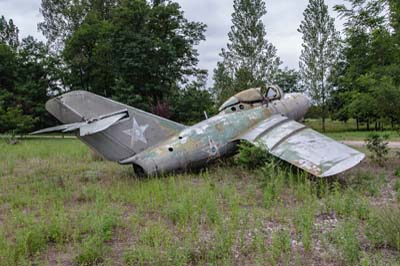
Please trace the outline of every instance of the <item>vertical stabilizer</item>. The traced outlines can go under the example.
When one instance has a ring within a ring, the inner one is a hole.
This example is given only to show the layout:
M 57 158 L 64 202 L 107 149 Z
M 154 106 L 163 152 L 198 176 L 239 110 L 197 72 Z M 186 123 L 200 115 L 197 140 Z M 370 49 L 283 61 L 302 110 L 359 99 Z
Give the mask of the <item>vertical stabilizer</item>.
M 83 136 L 77 136 L 86 144 L 109 160 L 116 161 L 120 161 L 134 155 L 167 139 L 183 130 L 186 126 L 117 102 L 86 91 L 73 91 L 49 100 L 46 104 L 46 109 L 61 122 L 65 124 L 69 124 L 81 122 L 88 122 L 90 126 L 91 121 L 123 110 L 127 110 L 128 115 L 110 126 L 103 131 L 91 135 Z

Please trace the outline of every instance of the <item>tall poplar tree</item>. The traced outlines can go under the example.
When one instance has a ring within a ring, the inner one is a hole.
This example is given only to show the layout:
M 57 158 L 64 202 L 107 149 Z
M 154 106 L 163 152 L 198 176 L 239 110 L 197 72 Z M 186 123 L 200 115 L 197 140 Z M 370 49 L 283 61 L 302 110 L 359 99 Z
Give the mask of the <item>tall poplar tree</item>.
M 338 48 L 340 44 L 339 39 L 339 33 L 335 30 L 334 19 L 328 14 L 328 7 L 323 0 L 310 0 L 308 5 L 303 14 L 304 18 L 298 30 L 303 36 L 302 52 L 300 58 L 300 70 L 303 81 L 310 95 L 316 104 L 321 107 L 322 115 L 322 128 L 325 132 L 325 120 L 327 115 L 326 108 L 327 100 L 333 87 L 330 81 L 330 78 L 336 64 L 338 56 Z
M 19 44 L 19 31 L 18 27 L 14 24 L 13 20 L 11 18 L 8 22 L 3 15 L 0 18 L 0 43 L 7 45 L 15 50 L 18 46 Z
M 232 15 L 232 21 L 233 25 L 228 35 L 229 41 L 226 49 L 222 49 L 221 55 L 222 61 L 218 63 L 217 67 L 214 71 L 214 92 L 218 100 L 221 101 L 235 92 L 251 87 L 258 86 L 262 86 L 272 81 L 281 63 L 279 58 L 276 53 L 276 48 L 267 40 L 265 27 L 262 21 L 262 17 L 267 14 L 265 2 L 262 0 L 234 0 L 234 11 Z

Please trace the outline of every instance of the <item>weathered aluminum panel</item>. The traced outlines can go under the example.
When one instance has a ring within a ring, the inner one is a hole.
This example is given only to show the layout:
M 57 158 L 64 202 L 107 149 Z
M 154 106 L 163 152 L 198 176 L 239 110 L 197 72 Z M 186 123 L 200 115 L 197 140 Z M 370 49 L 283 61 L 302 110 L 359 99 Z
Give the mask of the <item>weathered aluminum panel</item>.
M 258 137 L 262 135 L 269 130 L 273 129 L 275 127 L 279 124 L 284 122 L 288 120 L 288 118 L 284 116 L 280 115 L 275 115 L 267 119 L 266 119 L 257 124 L 255 127 L 248 131 L 242 136 L 238 138 L 245 139 L 251 142 L 255 141 Z
M 128 116 L 117 121 L 109 127 L 107 121 L 97 123 L 84 129 L 80 139 L 92 148 L 100 153 L 107 159 L 114 161 L 119 161 L 132 156 L 148 148 L 158 144 L 183 130 L 186 126 L 143 111 L 91 93 L 86 91 L 73 91 L 50 100 L 46 104 L 46 109 L 54 116 L 63 123 L 74 123 L 78 122 L 89 121 L 112 113 L 116 113 L 122 110 L 127 110 Z M 92 133 L 88 135 L 85 134 Z
M 364 158 L 363 154 L 318 133 L 290 119 L 298 120 L 302 118 L 309 108 L 309 100 L 301 94 L 289 94 L 278 100 L 270 102 L 261 101 L 256 105 L 249 104 L 248 108 L 232 108 L 231 112 L 223 112 L 218 115 L 190 127 L 186 127 L 182 125 L 85 91 L 74 91 L 53 99 L 46 104 L 47 110 L 63 123 L 73 123 L 68 125 L 52 128 L 65 131 L 80 129 L 80 139 L 108 159 L 125 164 L 134 164 L 148 174 L 154 174 L 201 166 L 220 157 L 230 154 L 236 149 L 238 140 L 245 139 L 257 145 L 264 145 L 270 153 L 299 167 L 317 176 L 328 176 L 337 174 L 350 168 L 358 163 Z M 252 101 L 263 98 L 259 89 L 252 89 L 238 94 L 225 104 L 229 104 L 240 101 Z M 48 132 L 42 129 L 41 133 Z
M 263 146 L 272 154 L 318 177 L 326 177 L 335 175 L 345 171 L 353 167 L 362 161 L 365 156 L 364 154 L 321 134 L 293 120 L 287 120 L 282 123 L 276 123 L 277 116 L 272 116 L 269 120 L 273 121 L 274 127 L 267 130 L 255 137 L 258 132 L 261 132 L 260 127 L 269 123 L 264 121 L 244 135 L 243 139 L 247 140 L 257 145 Z
M 48 133 L 55 132 L 66 132 L 73 131 L 86 124 L 86 122 L 78 122 L 80 123 L 75 123 L 62 125 L 48 128 L 40 130 L 30 133 L 30 135 L 35 135 Z
M 74 123 L 63 125 L 53 127 L 33 132 L 31 135 L 41 134 L 53 132 L 72 132 L 78 130 L 80 131 L 80 136 L 85 136 L 92 135 L 107 129 L 123 118 L 129 114 L 125 111 L 122 113 L 116 114 L 104 118 L 100 118 L 93 121 L 89 121 Z
M 274 149 L 282 140 L 304 128 L 305 128 L 305 126 L 292 120 L 287 120 L 282 123 L 278 124 L 273 128 L 272 128 L 266 132 L 266 133 L 256 139 L 258 141 L 262 141 L 268 148 L 270 150 Z
M 127 113 L 121 113 L 123 114 L 119 114 L 102 119 L 95 121 L 96 122 L 86 124 L 81 127 L 80 128 L 80 136 L 85 136 L 92 135 L 99 132 L 103 131 L 107 129 L 123 118 L 127 116 Z

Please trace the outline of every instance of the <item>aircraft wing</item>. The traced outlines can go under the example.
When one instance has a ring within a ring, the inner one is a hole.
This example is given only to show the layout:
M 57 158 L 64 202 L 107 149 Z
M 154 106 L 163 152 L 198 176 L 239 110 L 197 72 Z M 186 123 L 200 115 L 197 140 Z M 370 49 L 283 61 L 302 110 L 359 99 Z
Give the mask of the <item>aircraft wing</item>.
M 263 121 L 235 140 L 246 140 L 256 145 L 265 147 L 269 153 L 298 167 L 318 177 L 326 177 L 335 175 L 345 171 L 359 164 L 365 158 L 364 154 L 332 139 L 321 134 L 309 128 L 302 124 L 281 115 L 275 115 Z

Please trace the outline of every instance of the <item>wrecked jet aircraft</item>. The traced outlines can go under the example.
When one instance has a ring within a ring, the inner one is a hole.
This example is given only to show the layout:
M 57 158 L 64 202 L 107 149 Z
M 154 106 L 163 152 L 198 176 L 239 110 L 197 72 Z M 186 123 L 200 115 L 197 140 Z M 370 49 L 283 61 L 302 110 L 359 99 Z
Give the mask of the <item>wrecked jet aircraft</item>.
M 66 132 L 76 132 L 78 138 L 107 159 L 122 164 L 132 164 L 139 174 L 153 175 L 202 166 L 218 158 L 234 154 L 240 142 L 245 141 L 266 148 L 267 152 L 318 177 L 326 177 L 336 175 L 353 167 L 362 161 L 365 155 L 317 132 L 296 121 L 301 120 L 308 111 L 310 103 L 307 97 L 299 93 L 284 94 L 278 86 L 269 86 L 265 88 L 252 88 L 239 93 L 227 100 L 219 109 L 220 113 L 193 126 L 186 126 L 85 91 L 73 91 L 50 100 L 46 104 L 46 109 L 64 124 L 32 133 L 37 134 L 59 131 Z

